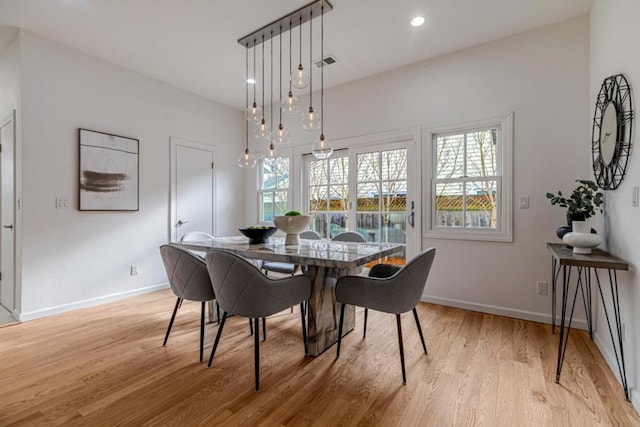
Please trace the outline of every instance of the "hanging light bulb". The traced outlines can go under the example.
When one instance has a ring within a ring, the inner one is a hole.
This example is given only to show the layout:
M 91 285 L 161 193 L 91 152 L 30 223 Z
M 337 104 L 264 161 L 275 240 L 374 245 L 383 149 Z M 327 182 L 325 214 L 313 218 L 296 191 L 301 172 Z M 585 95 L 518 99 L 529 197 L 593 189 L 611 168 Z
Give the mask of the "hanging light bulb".
M 245 113 L 245 118 L 247 121 L 256 123 L 259 122 L 262 115 L 262 111 L 260 107 L 256 104 L 256 91 L 255 84 L 253 84 L 253 102 L 251 106 L 247 106 Z M 254 79 L 256 74 L 255 71 L 255 40 L 254 38 L 253 57 L 253 71 Z M 248 75 L 248 43 L 246 47 L 247 51 L 246 57 L 247 67 L 247 71 L 246 73 L 247 77 L 247 81 L 249 80 Z
M 324 119 L 320 118 L 320 137 L 318 141 L 314 142 L 312 149 L 312 154 L 319 159 L 327 159 L 332 155 L 333 149 L 329 143 L 325 138 L 324 133 Z M 321 2 L 321 58 L 324 58 L 324 2 Z M 324 71 L 324 66 L 321 66 L 321 110 L 324 115 L 324 81 L 323 77 Z
M 265 158 L 267 158 L 273 160 L 277 160 L 279 157 L 279 155 L 272 141 L 269 146 L 268 150 L 265 156 Z
M 309 70 L 305 70 L 302 64 L 302 37 L 301 33 L 302 27 L 302 16 L 300 16 L 300 28 L 299 32 L 300 36 L 299 53 L 300 51 L 299 58 L 300 59 L 299 64 L 296 68 L 291 70 L 291 82 L 293 86 L 298 89 L 304 89 L 309 85 L 310 81 L 310 77 L 311 67 Z
M 262 79 L 261 77 L 262 85 L 262 110 L 261 108 L 262 117 L 255 131 L 255 137 L 262 140 L 271 138 L 271 132 L 269 126 L 268 126 L 264 117 L 264 88 L 265 84 L 264 75 L 264 33 L 262 36 Z
M 285 114 L 292 115 L 299 113 L 299 101 L 297 97 L 293 94 L 292 89 L 292 82 L 290 78 L 289 85 L 289 90 L 287 94 L 281 98 L 281 109 Z M 289 24 L 289 70 L 292 66 L 292 32 L 291 27 L 292 23 L 290 19 Z M 282 73 L 282 62 L 280 65 L 280 73 Z
M 333 153 L 333 149 L 327 140 L 325 139 L 324 134 L 321 134 L 319 140 L 315 141 L 312 148 L 312 152 L 313 156 L 319 159 L 326 159 L 330 157 Z
M 313 82 L 312 75 L 310 79 L 309 90 L 309 94 L 310 104 L 309 109 L 302 114 L 301 121 L 302 128 L 308 131 L 315 131 L 320 129 L 321 119 L 320 114 L 316 113 L 313 108 L 313 96 Z M 309 22 L 310 30 L 309 43 L 310 47 L 309 66 L 311 70 L 312 55 L 312 29 L 313 11 L 310 11 L 310 15 L 311 17 Z
M 245 148 L 244 150 L 237 159 L 237 163 L 240 168 L 252 168 L 256 166 L 256 160 L 254 156 L 250 152 L 248 146 L 248 120 L 245 123 Z M 245 104 L 247 107 L 249 103 L 248 94 L 248 84 L 249 83 L 245 82 Z M 248 44 L 246 44 L 246 74 L 248 78 Z

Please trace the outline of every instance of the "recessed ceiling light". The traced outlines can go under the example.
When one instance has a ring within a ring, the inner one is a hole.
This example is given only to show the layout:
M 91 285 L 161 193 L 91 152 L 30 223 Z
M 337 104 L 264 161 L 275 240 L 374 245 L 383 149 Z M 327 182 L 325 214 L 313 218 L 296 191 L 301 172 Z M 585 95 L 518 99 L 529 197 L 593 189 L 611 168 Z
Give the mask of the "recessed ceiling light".
M 247 83 L 250 84 L 255 84 L 256 82 L 256 80 L 252 78 L 248 78 L 250 79 L 247 79 Z
M 413 27 L 417 27 L 423 25 L 425 21 L 425 18 L 421 16 L 415 16 L 415 17 L 411 19 L 410 23 Z

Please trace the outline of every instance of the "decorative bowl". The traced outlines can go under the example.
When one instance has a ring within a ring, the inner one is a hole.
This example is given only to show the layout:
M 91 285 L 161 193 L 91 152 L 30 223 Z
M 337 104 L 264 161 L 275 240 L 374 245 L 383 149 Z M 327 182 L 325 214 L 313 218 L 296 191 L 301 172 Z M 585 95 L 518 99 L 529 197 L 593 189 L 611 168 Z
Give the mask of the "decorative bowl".
M 299 245 L 299 234 L 307 229 L 311 221 L 311 217 L 307 215 L 296 215 L 294 216 L 274 216 L 274 222 L 276 227 L 286 233 L 285 241 L 285 245 Z
M 260 244 L 267 243 L 270 237 L 277 231 L 277 227 L 270 227 L 266 228 L 242 228 L 238 230 L 249 239 L 249 244 Z

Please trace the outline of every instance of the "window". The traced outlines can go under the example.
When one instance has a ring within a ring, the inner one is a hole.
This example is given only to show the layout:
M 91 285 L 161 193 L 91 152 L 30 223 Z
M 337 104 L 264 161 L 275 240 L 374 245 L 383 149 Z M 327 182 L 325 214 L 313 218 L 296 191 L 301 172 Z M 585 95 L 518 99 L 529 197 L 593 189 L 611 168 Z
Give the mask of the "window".
M 431 182 L 429 194 L 429 214 L 426 237 L 433 237 L 478 240 L 512 241 L 511 206 L 511 129 L 512 115 L 500 119 L 454 128 L 430 132 L 431 160 L 426 166 L 431 170 Z
M 276 159 L 263 158 L 259 164 L 260 172 L 259 181 L 260 185 L 259 190 L 259 222 L 272 222 L 274 216 L 278 216 L 282 215 L 288 211 L 290 186 L 289 172 L 290 168 L 290 160 L 287 156 Z
M 330 238 L 347 229 L 348 219 L 348 204 L 349 194 L 348 187 L 349 161 L 346 150 L 342 152 L 337 151 L 328 159 L 319 160 L 309 155 L 305 158 L 306 167 L 308 212 L 312 217 L 311 229 L 317 231 L 321 236 Z

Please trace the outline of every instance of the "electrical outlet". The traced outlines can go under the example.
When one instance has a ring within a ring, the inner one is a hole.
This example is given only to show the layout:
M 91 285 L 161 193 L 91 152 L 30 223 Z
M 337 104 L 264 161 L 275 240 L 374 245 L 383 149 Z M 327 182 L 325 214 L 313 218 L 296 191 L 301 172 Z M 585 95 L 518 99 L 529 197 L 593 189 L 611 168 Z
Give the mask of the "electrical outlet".
M 522 196 L 521 198 L 520 196 L 519 205 L 520 209 L 528 209 L 529 207 L 529 196 Z
M 139 266 L 137 265 L 131 265 L 130 268 L 130 275 L 138 275 L 139 273 Z
M 536 290 L 537 294 L 542 295 L 546 295 L 547 293 L 547 282 L 545 281 L 537 281 L 536 284 Z
M 56 200 L 56 209 L 60 209 L 69 208 L 70 206 L 70 202 L 68 197 L 57 197 Z

